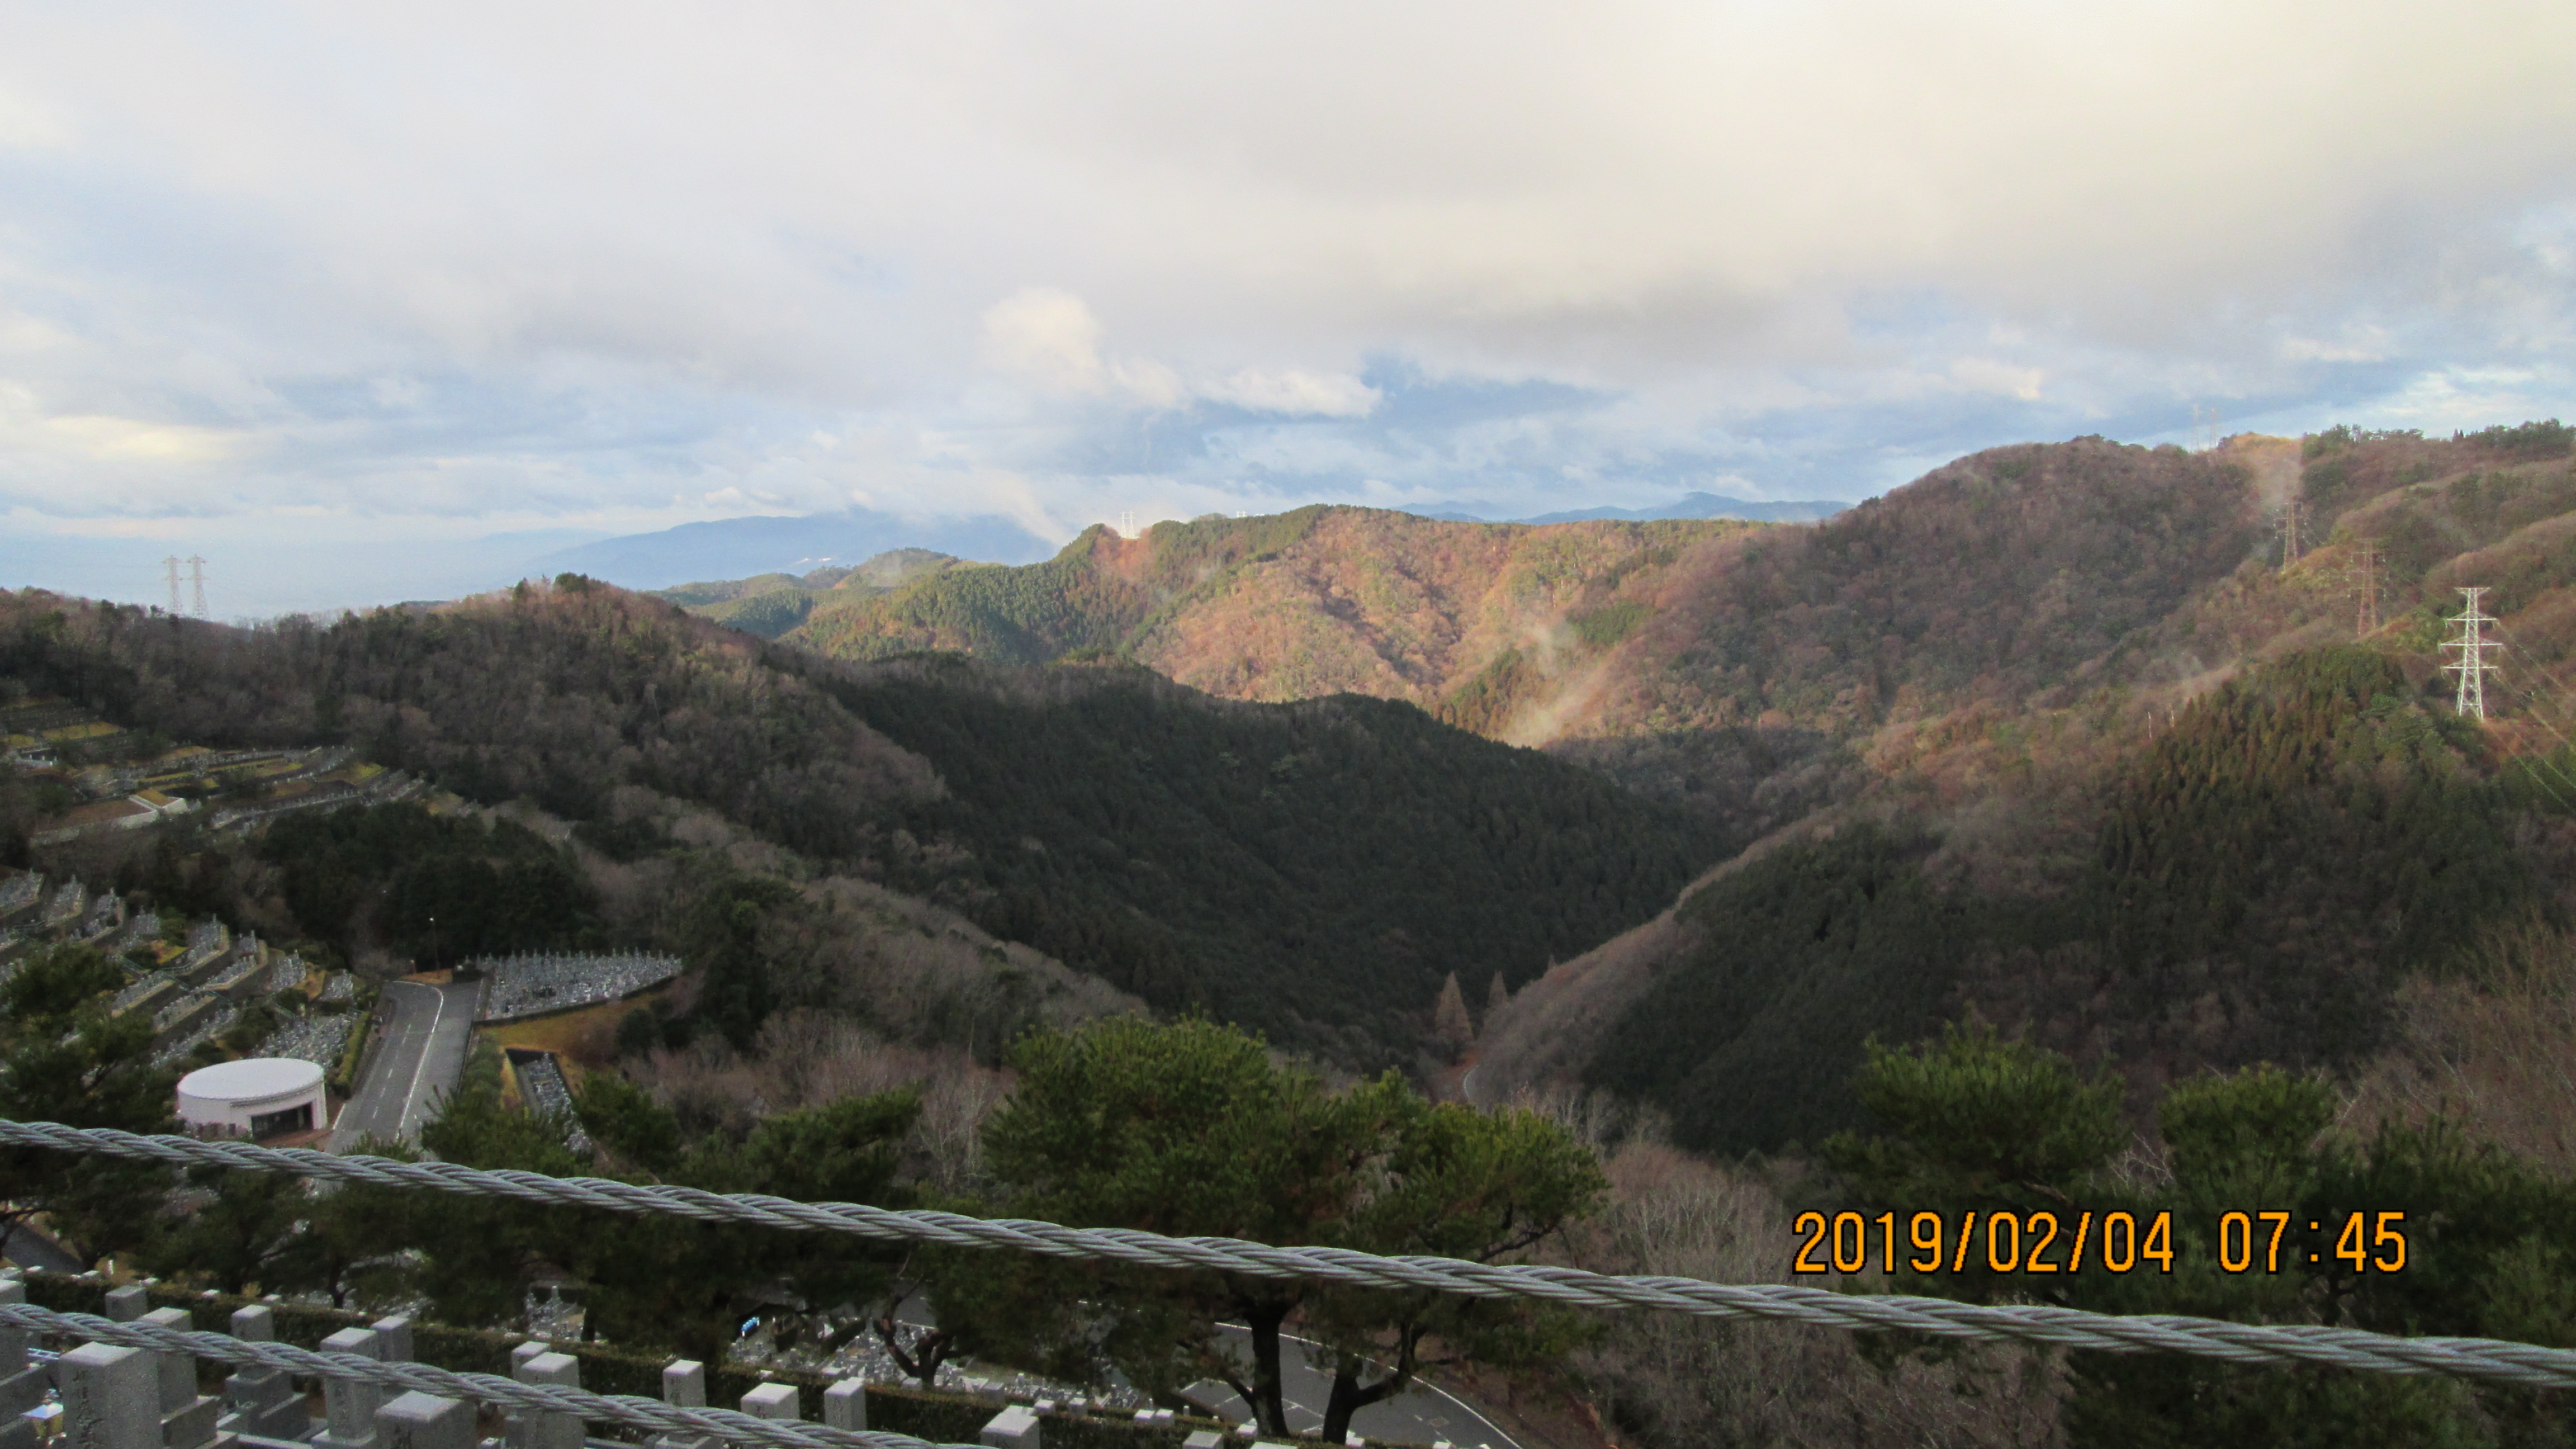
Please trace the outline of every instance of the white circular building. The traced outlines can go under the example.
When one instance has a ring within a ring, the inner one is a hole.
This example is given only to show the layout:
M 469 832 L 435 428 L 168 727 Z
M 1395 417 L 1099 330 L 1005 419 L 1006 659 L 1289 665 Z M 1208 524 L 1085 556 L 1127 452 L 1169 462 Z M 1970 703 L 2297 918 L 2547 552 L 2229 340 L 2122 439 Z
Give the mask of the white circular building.
M 323 1069 L 313 1062 L 282 1058 L 250 1058 L 205 1067 L 182 1078 L 177 1087 L 177 1113 L 193 1135 L 262 1138 L 309 1130 L 327 1124 Z

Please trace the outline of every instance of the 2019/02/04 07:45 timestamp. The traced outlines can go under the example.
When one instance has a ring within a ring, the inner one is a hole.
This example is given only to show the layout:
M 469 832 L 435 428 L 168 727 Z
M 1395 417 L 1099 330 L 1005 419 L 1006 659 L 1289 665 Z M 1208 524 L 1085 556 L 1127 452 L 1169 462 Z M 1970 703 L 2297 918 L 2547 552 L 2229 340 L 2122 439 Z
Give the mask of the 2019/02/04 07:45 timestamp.
M 2088 1270 L 2172 1272 L 2176 1254 L 2176 1230 L 2172 1211 L 1963 1211 L 1956 1220 L 1933 1211 L 1829 1214 L 1813 1210 L 1797 1214 L 1790 1231 L 1802 1240 L 1792 1267 L 1798 1274 L 1859 1273 L 1874 1265 L 1892 1275 L 1900 1264 L 1918 1273 L 1984 1271 L 2040 1275 Z M 2208 1244 L 2222 1273 L 2277 1273 L 2286 1268 L 2342 1266 L 2352 1272 L 2398 1272 L 2407 1264 L 2406 1214 L 2400 1210 L 2305 1217 L 2305 1232 L 2293 1229 L 2301 1216 L 2285 1210 L 2226 1211 L 2217 1215 Z

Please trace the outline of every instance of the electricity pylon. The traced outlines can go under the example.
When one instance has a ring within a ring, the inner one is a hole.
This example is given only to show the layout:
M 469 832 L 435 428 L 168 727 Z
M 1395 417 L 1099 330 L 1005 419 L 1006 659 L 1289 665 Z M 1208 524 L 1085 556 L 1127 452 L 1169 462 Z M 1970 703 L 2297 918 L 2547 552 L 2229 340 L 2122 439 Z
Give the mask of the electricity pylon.
M 2356 636 L 2367 636 L 2380 628 L 2378 569 L 2383 560 L 2375 541 L 2365 540 L 2360 543 L 2354 563 L 2356 606 Z
M 2483 695 L 2484 677 L 2501 671 L 2485 661 L 2484 651 L 2503 647 L 2500 642 L 2486 638 L 2483 627 L 2499 621 L 2482 613 L 2480 601 L 2486 587 L 2463 587 L 2458 590 L 2466 599 L 2465 611 L 2453 621 L 2461 631 L 2458 638 L 2443 641 L 2440 648 L 2460 650 L 2458 663 L 2443 665 L 2445 671 L 2459 674 L 2455 705 L 2457 715 L 2484 720 L 2486 716 Z
M 169 595 L 169 612 L 173 617 L 182 613 L 179 570 L 182 560 L 173 554 L 164 559 Z

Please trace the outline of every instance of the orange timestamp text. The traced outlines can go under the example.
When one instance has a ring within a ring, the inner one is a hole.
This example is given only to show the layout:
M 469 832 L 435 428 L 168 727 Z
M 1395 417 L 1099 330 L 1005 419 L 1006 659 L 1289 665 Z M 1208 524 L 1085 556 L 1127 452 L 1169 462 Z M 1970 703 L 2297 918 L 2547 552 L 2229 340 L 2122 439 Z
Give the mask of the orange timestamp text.
M 1828 1214 L 1811 1210 L 1796 1215 L 1790 1231 L 1802 1240 L 1792 1265 L 1797 1274 L 1860 1273 L 1872 1266 L 1892 1276 L 1902 1266 L 1918 1273 L 1985 1271 L 2037 1275 L 2097 1270 L 2117 1274 L 2150 1270 L 2170 1274 L 2176 1258 L 2176 1230 L 2172 1211 L 1963 1211 L 1956 1220 L 1935 1211 Z M 2305 1232 L 2294 1229 L 2301 1216 L 2287 1211 L 2228 1211 L 2217 1216 L 2213 1246 L 2219 1271 L 2279 1273 L 2284 1267 L 2345 1265 L 2352 1271 L 2400 1272 L 2408 1257 L 2404 1212 L 2348 1213 L 2338 1223 L 2322 1216 L 2305 1218 Z

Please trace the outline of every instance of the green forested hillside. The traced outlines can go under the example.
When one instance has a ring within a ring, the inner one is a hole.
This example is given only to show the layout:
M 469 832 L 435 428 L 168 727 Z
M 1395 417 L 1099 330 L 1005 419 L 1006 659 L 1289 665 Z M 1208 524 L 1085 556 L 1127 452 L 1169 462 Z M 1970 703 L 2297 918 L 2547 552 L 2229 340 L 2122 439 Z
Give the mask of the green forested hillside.
M 1136 669 L 1009 670 L 952 658 L 851 667 L 729 633 L 655 601 L 571 580 L 430 613 L 392 612 L 244 632 L 30 593 L 0 596 L 0 676 L 179 738 L 220 745 L 340 740 L 482 803 L 531 799 L 613 857 L 692 853 L 668 832 L 689 811 L 703 811 L 819 870 L 864 876 L 956 909 L 1003 940 L 1024 943 L 1160 1005 L 1243 1022 L 1358 1065 L 1404 1060 L 1443 978 L 1518 980 L 1656 913 L 1719 848 L 1707 829 L 1584 770 L 1442 726 L 1412 706 L 1352 698 L 1276 707 L 1219 702 Z M 330 881 L 438 892 L 455 883 L 380 861 L 386 821 L 293 822 L 270 847 L 295 919 L 320 936 L 350 915 L 323 902 Z M 494 837 L 453 867 L 492 872 L 493 911 L 532 890 L 553 902 L 535 939 L 474 939 L 487 950 L 578 936 L 581 902 L 547 874 L 551 857 Z M 417 947 L 417 910 L 382 917 L 401 945 Z
M 849 605 L 950 570 L 990 568 L 927 549 L 903 548 L 874 555 L 856 566 L 825 566 L 800 576 L 774 572 L 735 580 L 695 582 L 655 591 L 651 595 L 677 604 L 692 613 L 761 638 L 775 639 L 798 627 L 816 608 Z
M 880 666 L 837 690 L 854 713 L 937 768 L 947 791 L 900 807 L 904 833 L 887 855 L 888 879 L 959 909 L 1001 937 L 1024 941 L 1166 1008 L 1207 1011 L 1352 1060 L 1397 1060 L 1443 979 L 1527 981 L 1547 966 L 1656 913 L 1717 849 L 1711 832 L 1680 812 L 1647 803 L 1586 770 L 1459 732 L 1409 706 L 1352 695 L 1281 707 L 1215 702 L 1135 668 L 1066 668 L 1012 673 L 938 661 Z
M 2160 1079 L 2263 1062 L 2349 1067 L 2385 1041 L 2392 991 L 2407 974 L 2442 971 L 2493 923 L 2558 917 L 2564 905 L 2550 873 L 2576 821 L 2505 773 L 2484 735 L 2414 689 L 2389 654 L 2347 647 L 2292 656 L 2194 702 L 2143 753 L 2099 780 L 2095 845 L 2022 891 L 1935 886 L 1924 865 L 1940 842 L 1930 829 L 1851 824 L 1828 840 L 1784 848 L 1695 893 L 1681 909 L 1700 937 L 1629 1009 L 1591 1078 L 1670 1109 L 1683 1141 L 1717 1150 L 1772 1149 L 1855 1123 L 1850 1084 L 1867 1039 L 1916 1040 L 1945 1016 L 1972 1010 L 2047 1042 Z

